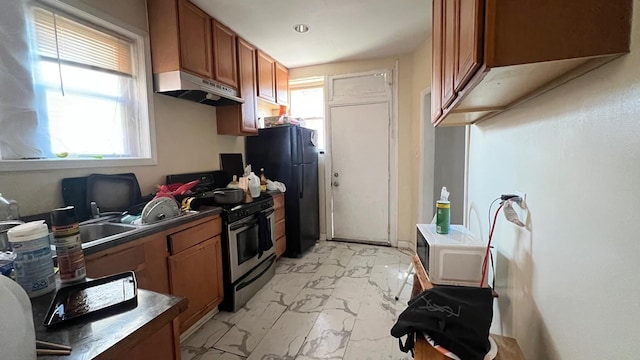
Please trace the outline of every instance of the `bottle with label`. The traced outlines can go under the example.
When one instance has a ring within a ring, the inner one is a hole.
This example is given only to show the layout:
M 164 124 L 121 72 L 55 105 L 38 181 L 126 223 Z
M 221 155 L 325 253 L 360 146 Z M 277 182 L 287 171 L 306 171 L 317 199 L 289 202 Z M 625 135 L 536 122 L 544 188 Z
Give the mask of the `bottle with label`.
M 76 215 L 75 209 L 72 205 L 67 207 L 55 209 L 51 212 L 51 216 L 53 235 L 53 243 L 56 248 L 57 262 L 59 268 L 61 283 L 70 283 L 82 281 L 86 278 L 86 272 L 84 256 L 82 248 L 82 243 L 79 230 L 79 224 Z
M 260 176 L 260 184 L 261 192 L 265 192 L 267 189 L 267 180 L 264 174 L 264 168 L 261 168 L 260 171 L 261 171 Z
M 51 254 L 49 229 L 42 219 L 16 226 L 10 229 L 7 233 L 9 242 L 13 251 L 16 256 L 13 262 L 13 266 L 15 271 L 16 280 L 21 287 L 25 290 L 29 297 L 33 298 L 50 292 L 56 289 L 53 261 Z
M 450 201 L 448 200 L 449 194 L 446 187 L 442 187 L 441 192 L 441 198 L 436 203 L 436 232 L 439 234 L 448 234 L 450 226 Z

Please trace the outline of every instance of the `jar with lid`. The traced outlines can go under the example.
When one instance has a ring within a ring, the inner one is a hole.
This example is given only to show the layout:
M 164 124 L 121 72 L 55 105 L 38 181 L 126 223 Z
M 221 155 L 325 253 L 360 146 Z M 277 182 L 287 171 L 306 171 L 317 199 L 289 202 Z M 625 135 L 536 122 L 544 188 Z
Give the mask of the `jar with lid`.
M 41 220 L 18 225 L 12 228 L 7 232 L 9 243 L 16 256 L 13 262 L 17 282 L 27 293 L 31 297 L 36 297 L 47 293 L 56 289 L 53 263 L 50 245 L 50 237 L 47 225 Z
M 82 281 L 86 278 L 86 271 L 78 220 L 77 219 L 75 209 L 72 205 L 65 207 L 52 210 L 51 215 L 53 238 L 53 243 L 56 248 L 57 261 L 60 275 L 60 279 L 62 283 L 70 283 Z

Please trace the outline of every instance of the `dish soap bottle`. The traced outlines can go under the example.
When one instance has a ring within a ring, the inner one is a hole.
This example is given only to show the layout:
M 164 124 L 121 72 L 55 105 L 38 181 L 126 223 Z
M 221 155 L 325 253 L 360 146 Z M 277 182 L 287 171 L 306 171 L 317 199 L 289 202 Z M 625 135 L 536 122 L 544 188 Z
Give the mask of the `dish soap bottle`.
M 230 182 L 227 186 L 227 188 L 231 188 L 240 189 L 240 185 L 239 184 L 237 175 L 233 175 L 232 182 Z
M 436 232 L 439 234 L 448 234 L 450 225 L 450 201 L 448 200 L 449 194 L 446 187 L 442 187 L 440 200 L 436 201 Z
M 261 192 L 265 192 L 267 189 L 267 180 L 264 174 L 264 168 L 261 168 L 260 171 L 261 171 L 260 176 L 260 184 Z

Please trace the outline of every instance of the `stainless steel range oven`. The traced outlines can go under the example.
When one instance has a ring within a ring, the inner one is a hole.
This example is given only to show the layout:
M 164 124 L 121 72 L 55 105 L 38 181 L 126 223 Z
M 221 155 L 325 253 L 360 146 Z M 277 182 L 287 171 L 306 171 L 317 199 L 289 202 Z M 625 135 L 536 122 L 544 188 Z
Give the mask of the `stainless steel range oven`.
M 252 203 L 240 205 L 232 208 L 225 208 L 223 215 L 225 232 L 223 244 L 225 245 L 227 257 L 225 263 L 225 288 L 224 301 L 220 306 L 220 310 L 236 311 L 243 305 L 275 275 L 275 225 L 273 205 L 273 199 L 269 196 L 263 196 Z M 264 234 L 261 239 L 261 230 Z
M 275 223 L 274 218 L 274 209 L 270 208 L 243 219 L 227 225 L 227 230 L 229 242 L 230 272 L 231 282 L 235 282 L 270 256 L 275 253 L 275 248 L 273 240 Z M 261 249 L 259 234 L 260 233 L 258 215 L 265 215 L 269 227 L 270 245 L 268 249 Z

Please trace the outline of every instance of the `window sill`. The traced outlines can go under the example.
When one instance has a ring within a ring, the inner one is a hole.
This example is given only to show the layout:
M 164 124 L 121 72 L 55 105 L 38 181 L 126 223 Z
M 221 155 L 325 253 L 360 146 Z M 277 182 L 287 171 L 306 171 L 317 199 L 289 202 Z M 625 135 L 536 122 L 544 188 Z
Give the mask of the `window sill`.
M 111 167 L 149 166 L 152 165 L 157 165 L 157 160 L 153 158 L 131 158 L 127 159 L 54 159 L 32 160 L 0 160 L 0 172 L 8 171 L 12 171 L 16 172 L 23 171 L 52 170 L 59 169 L 96 168 Z

